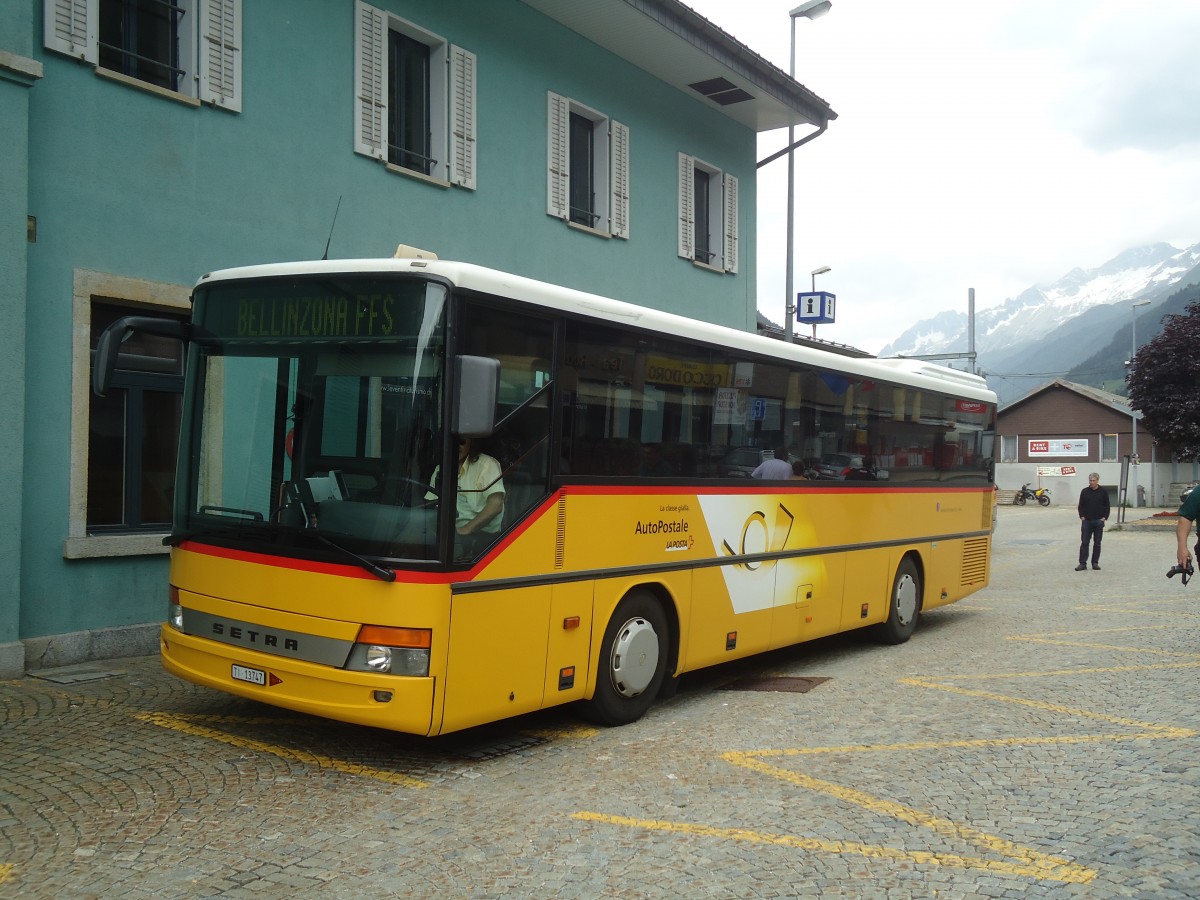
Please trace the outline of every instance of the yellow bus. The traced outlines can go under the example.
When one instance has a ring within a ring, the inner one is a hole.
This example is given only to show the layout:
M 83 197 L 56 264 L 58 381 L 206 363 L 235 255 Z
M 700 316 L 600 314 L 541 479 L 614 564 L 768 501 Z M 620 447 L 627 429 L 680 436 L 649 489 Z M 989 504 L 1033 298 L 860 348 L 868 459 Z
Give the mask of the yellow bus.
M 783 342 L 472 265 L 425 257 L 274 264 L 218 271 L 200 278 L 186 324 L 132 316 L 112 324 L 97 345 L 94 390 L 105 392 L 128 332 L 140 329 L 185 339 L 188 352 L 171 543 L 169 612 L 160 634 L 164 668 L 189 681 L 291 710 L 420 735 L 437 735 L 557 705 L 578 702 L 593 719 L 616 726 L 636 720 L 686 672 L 848 630 L 871 627 L 885 643 L 907 641 L 923 611 L 964 598 L 989 581 L 995 397 L 975 375 L 910 360 L 864 358 Z M 752 477 L 771 452 L 785 458 L 796 477 Z

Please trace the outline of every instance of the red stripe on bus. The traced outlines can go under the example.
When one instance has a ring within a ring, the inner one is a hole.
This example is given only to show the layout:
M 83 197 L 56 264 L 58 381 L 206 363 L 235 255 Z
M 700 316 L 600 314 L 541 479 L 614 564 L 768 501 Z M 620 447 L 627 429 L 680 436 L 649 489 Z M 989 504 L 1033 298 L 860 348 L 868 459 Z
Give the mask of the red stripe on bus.
M 322 563 L 301 559 L 219 547 L 188 540 L 178 545 L 181 550 L 234 561 L 265 565 L 305 572 L 335 576 L 376 580 L 374 575 L 355 565 Z M 462 573 L 428 573 L 399 571 L 397 575 L 397 583 L 437 584 L 463 580 Z
M 570 495 L 609 496 L 685 495 L 694 496 L 711 496 L 755 494 L 804 493 L 815 495 L 828 494 L 860 494 L 868 492 L 892 493 L 992 493 L 992 485 L 977 487 L 958 486 L 908 487 L 882 487 L 866 484 L 823 487 L 816 487 L 800 484 L 792 486 L 770 485 L 757 486 L 699 487 L 694 485 L 686 487 L 662 486 L 635 487 L 631 486 L 576 485 L 564 486 L 563 491 Z

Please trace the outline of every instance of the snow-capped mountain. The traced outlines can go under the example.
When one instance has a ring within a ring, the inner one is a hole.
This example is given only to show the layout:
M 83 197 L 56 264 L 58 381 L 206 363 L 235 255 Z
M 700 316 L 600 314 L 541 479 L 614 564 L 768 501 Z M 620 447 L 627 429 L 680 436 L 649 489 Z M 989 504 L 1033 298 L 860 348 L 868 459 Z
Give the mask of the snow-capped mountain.
M 975 341 L 978 367 L 988 374 L 990 385 L 1006 403 L 1072 369 L 1110 343 L 1116 331 L 1129 325 L 1131 314 L 1130 300 L 1149 299 L 1151 303 L 1144 312 L 1148 314 L 1184 284 L 1200 279 L 1200 244 L 1181 250 L 1165 243 L 1129 249 L 1097 268 L 1086 270 L 1076 268 L 1049 286 L 1033 286 L 1000 305 L 976 312 Z M 880 356 L 919 355 L 965 351 L 968 346 L 968 317 L 965 311 L 945 311 L 915 324 L 880 352 Z M 1155 334 L 1148 328 L 1145 334 L 1139 334 L 1139 345 Z

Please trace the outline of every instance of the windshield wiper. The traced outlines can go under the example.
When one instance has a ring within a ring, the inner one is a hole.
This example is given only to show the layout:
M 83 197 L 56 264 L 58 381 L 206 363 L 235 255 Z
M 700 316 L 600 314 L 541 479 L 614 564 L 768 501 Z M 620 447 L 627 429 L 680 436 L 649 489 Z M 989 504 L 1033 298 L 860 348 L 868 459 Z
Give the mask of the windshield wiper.
M 391 583 L 395 581 L 396 572 L 392 569 L 378 565 L 316 532 L 311 531 L 311 529 L 304 529 L 322 543 L 348 557 L 352 559 L 363 568 L 381 580 Z

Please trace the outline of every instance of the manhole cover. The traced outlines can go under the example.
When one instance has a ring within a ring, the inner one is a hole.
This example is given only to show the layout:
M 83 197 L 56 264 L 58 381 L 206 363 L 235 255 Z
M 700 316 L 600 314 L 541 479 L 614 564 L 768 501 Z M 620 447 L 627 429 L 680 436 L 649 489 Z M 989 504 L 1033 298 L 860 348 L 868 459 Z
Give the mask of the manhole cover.
M 120 670 L 82 670 L 76 669 L 70 670 L 53 669 L 49 670 L 37 670 L 26 673 L 32 677 L 64 685 L 81 683 L 125 675 L 126 673 Z
M 724 690 L 737 690 L 775 692 L 788 692 L 805 693 L 822 683 L 831 680 L 827 677 L 792 677 L 778 676 L 740 679 L 724 686 Z

